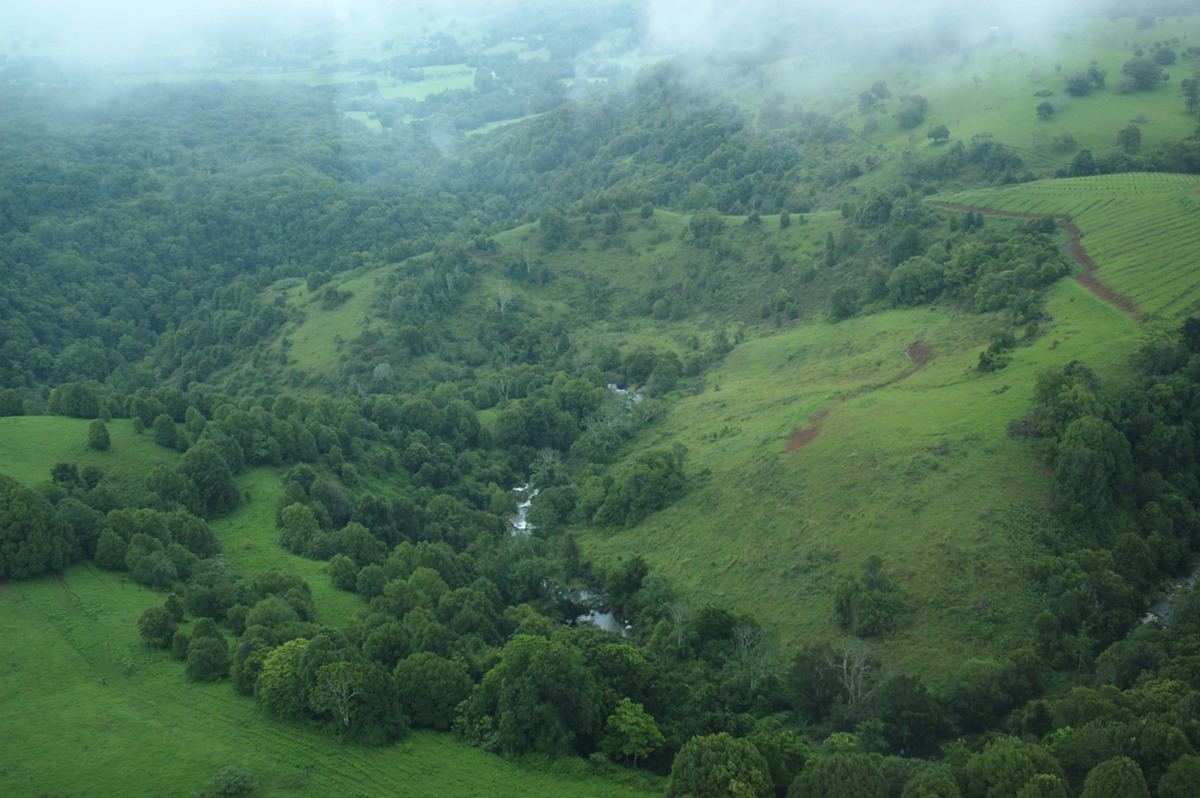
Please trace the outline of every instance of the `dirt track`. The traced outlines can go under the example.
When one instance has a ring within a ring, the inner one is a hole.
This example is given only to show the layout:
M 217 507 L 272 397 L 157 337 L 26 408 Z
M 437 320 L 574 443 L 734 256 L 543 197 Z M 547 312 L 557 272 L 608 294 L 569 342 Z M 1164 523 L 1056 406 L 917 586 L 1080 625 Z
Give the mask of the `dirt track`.
M 1129 315 L 1138 316 L 1138 311 L 1132 300 L 1114 292 L 1102 283 L 1094 276 L 1097 266 L 1087 253 L 1080 242 L 1082 233 L 1073 221 L 1069 214 L 1037 214 L 1002 211 L 972 206 L 967 206 L 945 203 L 932 203 L 945 209 L 973 212 L 985 215 L 1034 219 L 1050 217 L 1055 219 L 1071 239 L 1064 247 L 1065 253 L 1082 268 L 1083 273 L 1076 277 L 1077 282 L 1085 287 L 1100 299 L 1113 305 Z
M 912 367 L 891 380 L 841 398 L 842 402 L 865 395 L 897 383 L 911 376 L 933 360 L 935 356 L 929 347 L 920 343 L 913 343 L 906 350 L 906 355 L 909 359 Z M 806 426 L 794 432 L 785 445 L 785 452 L 790 452 L 806 445 L 816 438 L 820 430 L 820 424 L 834 408 L 828 407 L 815 413 L 808 419 Z

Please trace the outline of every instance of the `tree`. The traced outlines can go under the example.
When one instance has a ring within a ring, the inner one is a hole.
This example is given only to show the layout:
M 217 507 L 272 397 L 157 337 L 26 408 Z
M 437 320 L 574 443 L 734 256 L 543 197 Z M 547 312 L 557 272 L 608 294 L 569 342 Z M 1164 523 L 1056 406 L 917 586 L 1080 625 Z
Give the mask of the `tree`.
M 356 587 L 356 582 L 358 575 L 358 570 L 352 560 L 344 554 L 337 554 L 329 561 L 328 570 L 332 584 L 339 589 L 353 592 Z
M 0 392 L 0 417 L 25 415 L 25 410 L 24 401 L 20 394 L 14 389 L 6 389 Z
M 266 657 L 254 686 L 254 694 L 265 711 L 271 716 L 284 718 L 301 718 L 307 707 L 307 691 L 299 671 L 300 661 L 310 642 L 306 639 L 299 638 L 287 642 L 277 648 Z
M 968 795 L 1014 795 L 1039 774 L 1047 774 L 1065 783 L 1065 777 L 1061 767 L 1051 754 L 1041 747 L 1009 737 L 1001 737 L 988 744 L 982 753 L 974 756 L 966 764 L 965 773 Z
M 810 796 L 820 796 L 824 798 L 886 798 L 888 791 L 887 780 L 877 761 L 868 754 L 849 752 L 837 752 L 830 756 L 823 757 L 810 764 L 793 782 L 788 791 L 788 798 L 806 798 Z
M 137 621 L 137 626 L 139 634 L 148 645 L 159 648 L 168 648 L 178 627 L 171 612 L 162 606 L 155 606 L 144 611 Z
M 606 721 L 606 734 L 600 744 L 600 749 L 610 756 L 618 756 L 631 759 L 635 768 L 639 759 L 645 758 L 662 745 L 665 741 L 652 716 L 646 713 L 642 704 L 633 702 L 628 698 L 622 698 L 614 711 Z
M 1166 79 L 1161 66 L 1153 61 L 1142 57 L 1137 57 L 1122 65 L 1122 73 L 1132 82 L 1126 86 L 1132 90 L 1151 90 Z
M 1141 769 L 1136 762 L 1126 756 L 1119 756 L 1097 764 L 1087 775 L 1080 798 L 1107 798 L 1111 796 L 1121 796 L 1121 798 L 1150 798 L 1150 793 Z
M 942 143 L 948 139 L 950 135 L 949 131 L 946 125 L 940 124 L 928 130 L 927 137 L 933 140 L 934 144 L 938 144 Z
M 152 426 L 154 439 L 157 444 L 164 447 L 174 449 L 179 448 L 179 432 L 172 418 L 164 413 L 155 417 Z
M 62 569 L 77 556 L 78 550 L 72 532 L 55 509 L 46 499 L 7 476 L 0 474 L 0 578 L 24 579 L 52 570 Z
M 1186 109 L 1191 113 L 1195 113 L 1200 107 L 1200 79 L 1194 78 L 1189 78 L 1180 82 L 1182 92 L 1184 96 Z M 3 411 L 0 408 L 0 415 L 4 415 Z
M 1194 794 L 1196 785 L 1200 783 L 1200 756 L 1194 755 L 1184 755 L 1174 761 L 1160 779 L 1157 790 L 1158 798 L 1191 798 Z
M 1089 149 L 1083 149 L 1073 159 L 1068 170 L 1068 175 L 1072 177 L 1096 175 L 1097 171 L 1092 153 Z
M 920 95 L 909 95 L 902 98 L 900 106 L 895 115 L 897 122 L 901 129 L 907 130 L 916 127 L 923 121 L 928 108 L 928 100 Z
M 193 636 L 187 647 L 185 671 L 191 681 L 215 681 L 229 676 L 230 660 L 228 646 L 224 639 L 210 636 Z
M 905 784 L 900 798 L 961 798 L 961 792 L 951 770 L 944 765 L 930 764 L 916 770 Z
M 1175 63 L 1177 56 L 1174 50 L 1164 47 L 1153 50 L 1150 57 L 1153 62 L 1160 66 L 1169 66 Z
M 236 507 L 240 499 L 240 493 L 228 463 L 213 443 L 208 440 L 200 440 L 184 454 L 179 466 L 179 472 L 195 485 L 204 515 L 210 518 L 226 514 Z
M 106 451 L 110 446 L 111 442 L 109 433 L 106 425 L 99 419 L 94 419 L 89 424 L 87 433 L 88 443 L 91 448 L 100 451 Z
M 1015 798 L 1070 798 L 1071 793 L 1065 780 L 1053 775 L 1044 773 L 1033 776 L 1016 794 Z
M 373 662 L 336 661 L 317 668 L 313 685 L 309 692 L 309 705 L 314 712 L 331 715 L 333 726 L 339 735 L 349 739 L 376 745 L 388 743 L 400 738 L 407 732 L 407 721 L 400 709 L 395 683 L 390 673 Z
M 396 665 L 394 675 L 401 703 L 415 726 L 443 731 L 449 730 L 453 722 L 456 707 L 471 695 L 472 682 L 466 665 L 460 659 L 449 660 L 427 650 L 412 654 Z
M 835 289 L 830 296 L 830 316 L 835 320 L 841 320 L 854 315 L 859 310 L 859 292 L 854 286 L 842 285 Z
M 1047 101 L 1044 101 L 1036 106 L 1036 113 L 1039 119 L 1047 120 L 1055 113 L 1055 108 L 1053 104 Z
M 112 571 L 121 571 L 128 570 L 125 561 L 127 551 L 127 543 L 111 529 L 104 529 L 99 536 L 94 556 L 94 561 L 99 567 Z
M 1117 132 L 1117 144 L 1123 148 L 1126 152 L 1132 152 L 1140 148 L 1141 142 L 1141 132 L 1139 127 L 1135 124 L 1131 124 Z
M 598 725 L 598 697 L 595 679 L 584 663 L 579 651 L 563 643 L 529 635 L 515 635 L 504 648 L 499 663 L 488 672 L 466 705 L 462 721 L 481 742 L 486 738 L 499 752 L 510 755 L 532 752 L 558 754 L 574 752 L 578 738 L 591 735 Z
M 206 784 L 204 790 L 204 796 L 212 796 L 212 798 L 232 798 L 236 796 L 246 796 L 254 794 L 257 788 L 254 777 L 251 773 L 233 766 L 223 766 L 217 770 Z
M 761 753 L 748 741 L 722 732 L 717 734 L 692 737 L 680 750 L 673 761 L 665 795 L 669 798 L 701 797 L 710 798 L 768 798 L 775 793 L 767 764 Z

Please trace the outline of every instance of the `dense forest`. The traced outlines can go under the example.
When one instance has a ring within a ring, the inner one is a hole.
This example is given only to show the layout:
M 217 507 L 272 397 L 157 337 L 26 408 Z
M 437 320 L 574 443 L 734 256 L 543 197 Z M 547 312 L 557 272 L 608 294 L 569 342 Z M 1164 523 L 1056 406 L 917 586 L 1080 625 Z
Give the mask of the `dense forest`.
M 1166 624 L 1137 622 L 1157 588 L 1194 563 L 1200 525 L 1200 321 L 1146 319 L 1125 379 L 1111 379 L 1076 361 L 1038 374 L 1029 415 L 1012 421 L 1008 434 L 1037 448 L 1054 488 L 1051 506 L 1013 505 L 1001 522 L 1029 548 L 1038 592 L 1025 646 L 998 660 L 971 660 L 934 684 L 889 662 L 882 645 L 915 609 L 884 556 L 870 556 L 828 593 L 834 635 L 781 654 L 755 614 L 690 596 L 637 555 L 595 562 L 580 551 L 579 530 L 629 529 L 705 484 L 683 444 L 639 445 L 736 345 L 751 322 L 784 327 L 930 305 L 985 319 L 992 332 L 975 370 L 993 374 L 1042 334 L 1045 292 L 1073 269 L 1054 218 L 997 219 L 925 202 L 942 189 L 1010 184 L 1045 177 L 1120 172 L 1200 172 L 1196 138 L 1094 160 L 1086 149 L 1059 171 L 985 135 L 885 161 L 844 115 L 774 98 L 752 114 L 668 61 L 636 71 L 593 62 L 594 85 L 565 86 L 599 29 L 632 26 L 626 7 L 577 20 L 558 14 L 545 21 L 547 60 L 495 55 L 443 35 L 370 67 L 401 81 L 435 65 L 466 63 L 474 85 L 415 99 L 348 100 L 338 86 L 211 80 L 98 88 L 8 62 L 0 85 L 0 416 L 55 415 L 87 420 L 87 446 L 109 450 L 111 425 L 125 424 L 175 458 L 130 480 L 64 461 L 32 487 L 0 473 L 0 578 L 16 582 L 84 562 L 160 592 L 162 601 L 131 620 L 144 643 L 179 660 L 179 680 L 226 681 L 279 723 L 300 723 L 357 745 L 390 746 L 415 728 L 437 729 L 507 758 L 565 757 L 665 776 L 667 796 L 1193 796 L 1200 781 L 1200 592 L 1180 590 Z M 238 573 L 209 525 L 250 500 L 238 479 L 260 467 L 282 475 L 273 518 L 280 548 L 324 566 L 334 588 L 361 597 L 361 611 L 339 624 L 319 617 L 309 583 L 292 573 Z M 685 276 L 621 295 L 584 283 L 579 301 L 535 303 L 494 288 L 503 281 L 531 288 L 577 279 L 555 265 L 586 252 L 632 253 L 644 241 L 678 250 Z M 343 280 L 379 274 L 342 364 L 323 376 L 286 370 L 300 292 L 328 311 L 350 301 Z M 587 333 L 592 320 L 619 315 L 678 323 L 687 332 L 655 342 L 601 340 Z M 535 493 L 531 534 L 513 533 L 518 484 Z M 927 101 L 913 94 L 893 102 L 903 128 L 923 124 Z M 595 605 L 599 593 L 625 632 L 574 623 Z M 818 230 L 788 252 L 765 240 L 765 227 Z M 844 102 L 874 106 L 891 98 L 884 84 Z M 495 23 L 488 46 L 521 33 L 512 19 Z M 343 113 L 370 110 L 383 124 L 373 131 Z

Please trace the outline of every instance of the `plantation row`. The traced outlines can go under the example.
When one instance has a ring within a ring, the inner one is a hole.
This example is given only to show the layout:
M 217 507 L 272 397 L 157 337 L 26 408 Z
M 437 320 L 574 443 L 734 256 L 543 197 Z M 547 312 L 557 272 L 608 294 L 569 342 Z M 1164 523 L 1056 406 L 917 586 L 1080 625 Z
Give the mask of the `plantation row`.
M 1131 300 L 1141 312 L 1180 316 L 1200 304 L 1200 288 L 1192 274 L 1192 256 L 1200 237 L 1190 192 L 1197 184 L 1196 178 L 1187 175 L 1131 173 L 1041 182 L 1002 190 L 965 192 L 948 198 L 949 202 L 1011 213 L 1068 215 L 1083 232 L 1086 252 L 1098 266 L 1097 276 L 1112 291 Z

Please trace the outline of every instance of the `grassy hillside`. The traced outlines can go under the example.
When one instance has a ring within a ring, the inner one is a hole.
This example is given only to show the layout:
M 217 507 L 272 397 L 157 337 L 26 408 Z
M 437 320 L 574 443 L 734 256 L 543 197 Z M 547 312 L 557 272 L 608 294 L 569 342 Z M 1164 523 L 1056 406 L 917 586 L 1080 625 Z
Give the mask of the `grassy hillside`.
M 1080 241 L 1097 267 L 1096 277 L 1113 291 L 1131 300 L 1141 312 L 1170 316 L 1184 316 L 1200 309 L 1200 284 L 1194 272 L 1194 254 L 1200 239 L 1200 177 L 1185 175 L 1131 173 L 1056 180 L 990 190 L 963 192 L 937 198 L 946 202 L 1014 213 L 1069 215 L 1085 235 Z
M 12 416 L 0 418 L 0 440 L 4 441 L 0 456 L 0 471 L 30 486 L 50 480 L 50 468 L 60 462 L 74 463 L 80 467 L 93 466 L 103 471 L 113 487 L 122 490 L 139 490 L 147 472 L 157 464 L 175 465 L 181 453 L 156 445 L 150 433 L 136 434 L 130 419 L 118 419 L 107 422 L 111 444 L 107 451 L 96 451 L 86 444 L 89 421 L 59 416 Z
M 1008 369 L 984 376 L 973 369 L 992 321 L 940 309 L 894 311 L 833 325 L 817 323 L 745 343 L 709 374 L 705 391 L 678 401 L 666 422 L 639 440 L 637 448 L 681 442 L 689 448 L 689 472 L 702 475 L 688 496 L 636 527 L 614 533 L 592 532 L 583 537 L 586 551 L 605 559 L 638 553 L 689 590 L 755 613 L 789 645 L 835 635 L 831 592 L 841 577 L 858 574 L 867 556 L 885 556 L 915 609 L 910 624 L 886 645 L 900 663 L 935 679 L 964 658 L 1005 651 L 1024 638 L 1030 591 L 1028 567 L 1036 551 L 1012 529 L 1008 512 L 1012 505 L 1049 502 L 1049 481 L 1028 441 L 1007 437 L 1007 423 L 1030 412 L 1033 377 L 1040 368 L 1079 359 L 1106 374 L 1122 367 L 1133 341 L 1131 322 L 1070 280 L 1055 287 L 1047 308 L 1054 321 L 1032 345 L 1017 350 Z M 914 343 L 929 347 L 932 360 L 917 372 L 906 352 Z M 816 429 L 809 443 L 788 452 L 788 440 L 798 431 Z
M 92 795 L 196 795 L 215 770 L 228 764 L 253 772 L 265 795 L 523 796 L 531 792 L 567 796 L 614 796 L 658 794 L 594 777 L 582 763 L 577 773 L 552 774 L 529 770 L 442 735 L 421 732 L 390 748 L 375 749 L 343 744 L 313 730 L 266 720 L 251 698 L 235 695 L 227 682 L 201 685 L 185 681 L 180 664 L 167 653 L 143 646 L 133 624 L 145 608 L 162 602 L 162 596 L 111 574 L 76 565 L 59 576 L 0 585 L 0 633 L 5 641 L 2 662 L 7 688 L 0 697 L 0 793 L 10 796 L 53 794 Z
M 1194 75 L 1195 63 L 1181 58 L 1165 69 L 1171 79 L 1154 90 L 1125 93 L 1118 91 L 1122 65 L 1134 57 L 1134 49 L 1178 37 L 1182 43 L 1171 45 L 1179 54 L 1200 32 L 1200 16 L 1171 19 L 1160 27 L 1138 30 L 1133 17 L 1085 20 L 1068 30 L 1032 32 L 1017 37 L 1012 30 L 978 31 L 983 41 L 964 47 L 962 53 L 932 64 L 872 63 L 865 59 L 856 63 L 819 63 L 802 58 L 780 61 L 735 90 L 742 105 L 756 111 L 776 91 L 808 107 L 833 113 L 877 147 L 876 155 L 938 150 L 925 135 L 931 127 L 945 123 L 953 141 L 969 142 L 976 134 L 989 134 L 1008 146 L 1020 148 L 1030 168 L 1052 170 L 1069 162 L 1075 151 L 1055 149 L 1053 139 L 1066 133 L 1097 155 L 1120 152 L 1115 133 L 1141 117 L 1142 149 L 1189 136 L 1197 127 L 1194 115 L 1186 113 L 1178 82 Z M 1107 72 L 1106 86 L 1084 97 L 1072 97 L 1065 92 L 1067 78 L 1092 66 Z M 929 109 L 922 123 L 905 131 L 894 118 L 902 96 L 915 93 L 929 99 Z M 856 97 L 882 79 L 893 96 L 872 110 L 860 111 Z M 1057 109 L 1048 119 L 1038 118 L 1036 106 L 1047 101 Z
M 858 573 L 867 556 L 884 555 L 915 611 L 887 647 L 899 663 L 936 679 L 961 659 L 1000 653 L 1022 644 L 1033 598 L 1028 566 L 1041 552 L 1022 534 L 1012 507 L 1049 504 L 1049 477 L 1028 440 L 1008 437 L 1008 424 L 1030 412 L 1034 376 L 1041 369 L 1079 359 L 1109 377 L 1122 375 L 1136 335 L 1132 320 L 1070 279 L 1050 291 L 1040 336 L 1016 350 L 1007 369 L 986 375 L 975 370 L 979 353 L 1003 318 L 965 314 L 949 307 L 886 311 L 831 324 L 822 313 L 829 290 L 847 277 L 840 267 L 821 266 L 822 241 L 842 224 L 838 213 L 797 214 L 787 229 L 770 216 L 754 229 L 726 219 L 727 259 L 714 258 L 684 242 L 689 216 L 659 210 L 647 221 L 626 213 L 618 236 L 601 233 L 599 222 L 574 219 L 575 245 L 545 253 L 536 226 L 519 228 L 499 236 L 501 252 L 488 260 L 450 324 L 456 334 L 469 337 L 472 323 L 500 313 L 499 296 L 522 319 L 561 319 L 575 342 L 628 348 L 669 346 L 681 352 L 719 323 L 741 330 L 745 341 L 705 375 L 701 390 L 674 395 L 666 422 L 648 429 L 630 451 L 684 444 L 696 486 L 687 496 L 633 529 L 615 532 L 581 530 L 586 552 L 604 562 L 639 552 L 699 601 L 708 597 L 758 615 L 787 647 L 835 635 L 831 593 L 841 578 Z M 1024 212 L 1073 214 L 1088 252 L 1110 234 L 1114 216 L 1098 215 L 1104 208 L 1180 228 L 1177 207 L 1194 181 L 1176 176 L 1129 175 L 1039 183 L 936 199 Z M 330 310 L 294 284 L 277 287 L 293 308 L 288 354 L 297 376 L 334 375 L 357 328 L 390 324 L 370 293 L 396 266 L 347 273 L 331 285 L 354 296 Z M 721 292 L 719 306 L 666 319 L 645 312 L 651 298 L 681 296 L 684 283 L 704 277 Z M 797 303 L 801 324 L 783 323 L 759 312 L 782 289 Z M 504 263 L 520 258 L 552 275 L 547 282 L 514 280 Z M 1166 258 L 1146 263 L 1147 274 L 1169 275 L 1178 261 Z M 250 535 L 246 557 L 262 557 L 270 542 Z M 433 368 L 429 355 L 396 368 Z M 1107 281 L 1103 251 L 1099 276 Z

